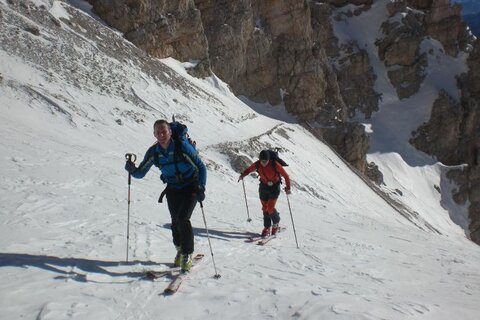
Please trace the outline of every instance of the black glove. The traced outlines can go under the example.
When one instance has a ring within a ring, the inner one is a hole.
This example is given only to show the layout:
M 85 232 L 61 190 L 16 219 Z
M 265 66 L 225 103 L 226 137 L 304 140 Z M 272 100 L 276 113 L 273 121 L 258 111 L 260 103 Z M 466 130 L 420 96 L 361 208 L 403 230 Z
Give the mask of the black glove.
M 198 202 L 203 202 L 205 199 L 205 187 L 201 185 L 199 185 L 197 190 L 196 197 Z
M 130 160 L 126 162 L 125 166 L 125 170 L 129 172 L 130 174 L 134 172 L 136 169 L 136 168 L 135 164 L 131 161 Z

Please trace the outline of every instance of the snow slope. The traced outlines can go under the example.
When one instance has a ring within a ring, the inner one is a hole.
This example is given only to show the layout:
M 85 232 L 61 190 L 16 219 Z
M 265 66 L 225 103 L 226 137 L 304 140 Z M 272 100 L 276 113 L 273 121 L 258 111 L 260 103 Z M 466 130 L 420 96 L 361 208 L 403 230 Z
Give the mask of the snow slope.
M 0 165 L 2 174 L 0 212 L 0 319 L 290 319 L 476 319 L 480 310 L 479 248 L 447 221 L 437 222 L 445 230 L 442 234 L 422 231 L 394 210 L 369 188 L 327 147 L 298 125 L 262 115 L 231 94 L 226 85 L 216 78 L 201 80 L 190 77 L 181 64 L 171 59 L 161 61 L 151 59 L 91 16 L 60 1 L 28 1 L 28 8 L 1 0 L 0 39 Z M 144 270 L 168 268 L 174 256 L 166 205 L 157 204 L 157 198 L 163 188 L 157 171 L 151 171 L 143 180 L 133 180 L 131 187 L 129 260 L 126 264 L 127 175 L 123 168 L 125 152 L 132 152 L 141 157 L 154 140 L 151 126 L 157 118 L 168 118 L 173 114 L 187 124 L 208 167 L 207 197 L 203 206 L 220 280 L 212 279 L 215 272 L 200 208 L 193 215 L 196 251 L 206 253 L 206 259 L 175 296 L 166 297 L 161 294 L 168 282 L 152 282 L 142 279 Z M 241 154 L 253 160 L 260 149 L 268 146 L 280 148 L 292 179 L 291 216 L 284 193 L 279 199 L 278 206 L 286 231 L 264 248 L 244 241 L 250 235 L 261 230 L 262 222 L 257 193 L 257 181 L 252 176 L 246 179 L 246 194 L 252 222 L 248 223 L 242 186 L 237 181 L 238 173 L 232 169 L 230 154 Z M 36 26 L 40 32 L 39 37 L 26 30 L 25 26 Z M 408 173 L 399 170 L 394 177 L 408 180 Z M 296 246 L 292 216 L 299 246 Z

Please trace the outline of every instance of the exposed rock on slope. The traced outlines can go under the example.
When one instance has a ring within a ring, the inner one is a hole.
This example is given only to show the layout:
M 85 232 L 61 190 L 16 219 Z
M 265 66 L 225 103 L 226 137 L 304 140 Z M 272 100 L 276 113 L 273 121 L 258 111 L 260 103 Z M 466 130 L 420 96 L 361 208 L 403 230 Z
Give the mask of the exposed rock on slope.
M 433 105 L 430 119 L 428 123 L 424 123 L 421 127 L 414 132 L 414 136 L 410 142 L 419 150 L 431 155 L 435 155 L 439 160 L 448 165 L 453 165 L 463 162 L 458 158 L 462 155 L 457 150 L 461 137 L 460 132 L 464 115 L 460 104 L 453 99 L 443 90 Z
M 124 33 L 125 38 L 155 57 L 163 58 L 172 56 L 182 61 L 193 60 L 199 62 L 191 73 L 201 77 L 209 75 L 208 47 L 199 10 L 195 6 L 193 0 L 181 0 L 175 1 L 161 0 L 157 1 L 147 0 L 89 0 L 95 12 L 110 25 Z
M 464 204 L 468 199 L 470 203 L 469 210 L 471 239 L 480 244 L 480 130 L 480 47 L 477 42 L 467 61 L 469 69 L 468 73 L 462 76 L 459 80 L 462 91 L 461 101 L 456 101 L 450 97 L 445 92 L 441 92 L 438 98 L 433 105 L 430 120 L 414 132 L 414 136 L 411 141 L 416 148 L 436 157 L 441 162 L 448 165 L 455 165 L 468 164 L 464 169 L 451 171 L 449 175 L 459 185 L 459 189 L 455 191 L 454 198 L 456 202 Z
M 477 39 L 477 43 L 470 55 L 468 61 L 469 72 L 463 76 L 460 80 L 462 90 L 461 105 L 461 117 L 462 121 L 460 125 L 459 140 L 459 144 L 456 152 L 459 163 L 465 163 L 469 165 L 462 171 L 452 172 L 451 176 L 455 178 L 460 187 L 454 198 L 460 203 L 468 199 L 470 203 L 469 210 L 469 217 L 471 221 L 469 227 L 472 240 L 480 244 L 480 44 Z
M 257 102 L 268 102 L 274 105 L 284 101 L 288 111 L 304 119 L 315 117 L 317 104 L 324 99 L 326 83 L 322 66 L 315 58 L 312 52 L 313 41 L 309 7 L 306 2 L 293 0 L 277 1 L 216 1 L 196 0 L 197 7 L 201 10 L 207 38 L 209 42 L 209 52 L 213 71 L 228 82 L 236 94 L 244 95 Z

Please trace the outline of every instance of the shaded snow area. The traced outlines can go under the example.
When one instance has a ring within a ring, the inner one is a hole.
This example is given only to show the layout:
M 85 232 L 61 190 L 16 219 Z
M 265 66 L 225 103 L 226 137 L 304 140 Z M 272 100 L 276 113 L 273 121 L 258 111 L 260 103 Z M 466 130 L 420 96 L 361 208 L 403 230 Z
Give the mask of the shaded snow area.
M 367 186 L 327 147 L 290 119 L 281 110 L 278 116 L 267 116 L 273 111 L 267 106 L 249 107 L 230 92 L 225 84 L 215 77 L 201 80 L 189 76 L 181 63 L 171 59 L 159 60 L 151 59 L 91 15 L 86 4 L 75 0 L 75 8 L 62 1 L 37 0 L 23 5 L 0 1 L 0 137 L 0 166 L 2 174 L 0 214 L 0 319 L 326 319 L 477 319 L 480 309 L 479 247 L 470 242 L 443 211 L 437 221 L 429 215 L 438 209 L 439 196 L 422 189 L 421 178 L 439 179 L 439 166 L 416 166 L 417 178 L 401 156 L 393 152 L 377 153 L 383 167 L 392 169 L 390 178 L 411 192 L 400 200 L 422 196 L 426 210 L 412 200 L 411 206 L 443 232 L 423 230 L 402 216 Z M 198 205 L 192 217 L 195 236 L 195 253 L 205 253 L 204 260 L 174 296 L 163 296 L 163 290 L 168 284 L 169 277 L 153 282 L 142 277 L 146 270 L 163 270 L 171 266 L 175 254 L 166 205 L 156 203 L 163 186 L 158 171 L 152 169 L 143 180 L 132 180 L 129 233 L 129 263 L 126 262 L 127 234 L 127 175 L 124 169 L 125 153 L 134 152 L 140 160 L 154 140 L 152 124 L 158 118 L 170 118 L 173 114 L 188 127 L 208 168 L 208 179 L 204 211 L 219 279 L 212 279 L 215 272 L 202 213 Z M 262 229 L 262 218 L 257 193 L 257 180 L 252 176 L 245 179 L 246 198 L 232 163 L 233 155 L 238 154 L 254 160 L 261 148 L 278 146 L 292 179 L 291 212 L 284 192 L 277 204 L 285 231 L 265 246 L 244 242 L 248 237 Z M 252 221 L 247 223 L 246 199 Z

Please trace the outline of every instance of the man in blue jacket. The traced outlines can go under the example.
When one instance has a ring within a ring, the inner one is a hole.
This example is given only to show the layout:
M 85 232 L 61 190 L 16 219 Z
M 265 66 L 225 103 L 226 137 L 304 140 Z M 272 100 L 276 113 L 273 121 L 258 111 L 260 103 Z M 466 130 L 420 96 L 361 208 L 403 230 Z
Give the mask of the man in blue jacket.
M 137 168 L 133 162 L 127 161 L 125 168 L 134 178 L 143 178 L 153 165 L 161 170 L 161 180 L 168 185 L 160 197 L 166 196 L 171 218 L 171 226 L 173 242 L 177 250 L 174 264 L 181 267 L 182 272 L 188 272 L 192 265 L 192 254 L 194 250 L 194 237 L 190 219 L 197 202 L 201 202 L 205 199 L 206 167 L 191 144 L 180 139 L 173 139 L 170 124 L 165 120 L 157 120 L 154 124 L 154 132 L 157 142 L 148 149 L 143 160 Z

